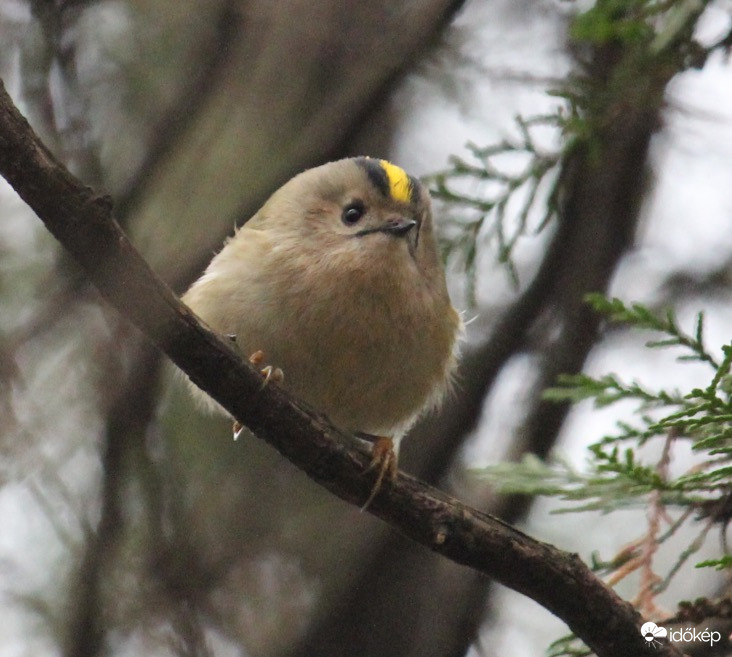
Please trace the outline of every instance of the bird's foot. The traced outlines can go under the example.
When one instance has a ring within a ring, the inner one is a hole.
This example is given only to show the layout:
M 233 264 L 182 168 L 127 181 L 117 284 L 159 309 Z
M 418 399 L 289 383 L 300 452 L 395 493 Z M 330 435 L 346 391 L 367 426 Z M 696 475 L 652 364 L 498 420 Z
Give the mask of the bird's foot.
M 368 498 L 360 510 L 365 510 L 369 506 L 380 490 L 385 477 L 392 481 L 396 479 L 398 468 L 398 458 L 394 448 L 394 442 L 392 438 L 388 437 L 379 436 L 374 438 L 371 455 L 372 455 L 370 464 L 365 472 L 376 471 L 378 472 L 374 485 Z
M 265 387 L 271 383 L 280 384 L 284 381 L 284 374 L 281 368 L 270 365 L 259 368 L 266 360 L 263 350 L 258 350 L 249 356 L 249 363 L 258 369 L 263 377 L 261 388 Z M 239 422 L 235 420 L 232 427 L 234 441 L 238 439 L 243 429 L 243 425 Z M 236 336 L 228 336 L 235 338 Z
M 284 372 L 279 367 L 275 367 L 271 365 L 268 365 L 260 369 L 260 372 L 264 378 L 262 385 L 262 389 L 271 382 L 273 383 L 280 384 L 284 381 Z M 254 367 L 259 368 L 265 361 L 265 355 L 262 350 L 258 350 L 249 356 L 249 361 Z

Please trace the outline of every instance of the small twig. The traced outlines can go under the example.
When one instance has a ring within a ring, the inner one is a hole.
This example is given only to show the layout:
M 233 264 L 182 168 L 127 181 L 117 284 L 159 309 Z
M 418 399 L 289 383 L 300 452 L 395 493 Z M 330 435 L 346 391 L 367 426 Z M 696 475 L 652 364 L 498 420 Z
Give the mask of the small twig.
M 648 529 L 643 538 L 625 547 L 624 552 L 637 553 L 634 557 L 624 562 L 622 566 L 614 572 L 607 582 L 611 587 L 636 570 L 640 570 L 640 582 L 639 591 L 633 603 L 640 611 L 644 618 L 659 618 L 668 614 L 657 607 L 654 598 L 657 592 L 657 586 L 662 579 L 653 571 L 653 559 L 660 545 L 659 534 L 662 519 L 672 526 L 673 523 L 667 514 L 661 496 L 661 491 L 655 490 L 649 494 L 648 519 Z M 663 481 L 667 480 L 670 461 L 671 447 L 676 437 L 675 432 L 668 431 L 660 459 L 656 467 L 657 472 Z
M 698 534 L 680 554 L 675 562 L 665 577 L 657 582 L 654 586 L 654 594 L 657 595 L 665 591 L 675 575 L 688 560 L 691 556 L 699 551 L 703 545 L 709 532 L 715 524 L 715 520 L 710 518 L 704 525 Z

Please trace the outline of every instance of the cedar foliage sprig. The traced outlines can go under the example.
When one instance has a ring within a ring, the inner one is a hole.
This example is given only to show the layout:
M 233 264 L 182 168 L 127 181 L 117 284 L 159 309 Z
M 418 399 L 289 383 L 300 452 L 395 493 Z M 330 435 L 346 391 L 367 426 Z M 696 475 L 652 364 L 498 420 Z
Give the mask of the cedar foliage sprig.
M 513 257 L 514 248 L 522 236 L 541 232 L 556 215 L 556 182 L 554 176 L 561 153 L 548 150 L 539 145 L 535 132 L 542 127 L 558 131 L 565 120 L 560 110 L 555 113 L 528 117 L 516 116 L 517 136 L 503 139 L 486 147 L 467 143 L 467 157 L 451 156 L 449 169 L 424 177 L 432 195 L 443 207 L 440 240 L 444 259 L 459 257 L 466 272 L 469 301 L 474 304 L 477 256 L 481 247 L 495 243 L 498 261 L 505 265 L 513 283 L 518 285 L 518 276 Z
M 707 386 L 684 391 L 646 386 L 640 382 L 624 382 L 616 373 L 595 377 L 583 374 L 560 377 L 556 386 L 545 391 L 544 398 L 559 402 L 592 401 L 596 407 L 604 407 L 629 399 L 637 405 L 632 419 L 619 422 L 616 431 L 602 437 L 590 445 L 589 471 L 581 473 L 560 460 L 548 465 L 530 456 L 517 464 L 501 464 L 487 468 L 484 474 L 497 482 L 504 492 L 550 495 L 567 502 L 583 502 L 578 506 L 563 507 L 560 512 L 599 510 L 605 512 L 633 506 L 645 506 L 648 493 L 656 490 L 664 504 L 681 507 L 711 507 L 716 499 L 721 505 L 732 492 L 732 438 L 732 344 L 722 346 L 719 355 L 713 354 L 704 343 L 704 315 L 700 313 L 696 316 L 694 332 L 688 333 L 681 328 L 673 310 L 659 316 L 643 306 L 594 294 L 587 297 L 588 302 L 612 322 L 621 323 L 634 329 L 655 332 L 645 345 L 653 349 L 680 348 L 676 360 L 701 362 L 709 366 L 710 380 Z M 654 464 L 645 463 L 637 452 L 649 439 L 669 436 L 675 441 L 686 441 L 699 456 L 697 464 L 689 471 L 675 477 L 660 477 Z

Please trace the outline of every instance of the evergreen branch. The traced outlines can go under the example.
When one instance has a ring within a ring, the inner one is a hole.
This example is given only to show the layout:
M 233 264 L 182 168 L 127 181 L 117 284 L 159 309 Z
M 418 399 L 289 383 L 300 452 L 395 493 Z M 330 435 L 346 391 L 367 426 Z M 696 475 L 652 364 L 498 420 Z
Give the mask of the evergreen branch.
M 693 336 L 682 331 L 678 324 L 674 311 L 669 309 L 663 317 L 658 316 L 641 304 L 626 305 L 623 301 L 617 298 L 610 299 L 599 293 L 588 294 L 586 299 L 595 310 L 607 316 L 613 323 L 630 325 L 634 328 L 656 331 L 667 334 L 668 338 L 647 342 L 647 347 L 658 347 L 679 346 L 687 348 L 693 354 L 688 358 L 708 363 L 717 371 L 722 365 L 713 355 L 708 352 L 703 343 L 703 325 L 704 319 L 702 311 L 697 315 L 695 332 Z
M 696 568 L 712 567 L 716 570 L 727 570 L 732 568 L 732 555 L 726 554 L 718 559 L 711 559 L 700 562 L 695 565 Z
M 495 240 L 497 245 L 497 260 L 506 266 L 515 285 L 519 281 L 512 257 L 513 249 L 520 238 L 529 232 L 529 219 L 532 211 L 538 210 L 540 197 L 548 202 L 535 231 L 543 230 L 556 214 L 556 183 L 547 191 L 545 199 L 541 191 L 560 159 L 560 154 L 547 152 L 538 145 L 532 131 L 537 125 L 561 126 L 562 114 L 557 113 L 526 118 L 518 116 L 515 120 L 519 135 L 516 139 L 504 139 L 494 144 L 481 147 L 473 143 L 466 144 L 471 160 L 455 156 L 450 158 L 451 169 L 424 177 L 434 198 L 453 208 L 454 212 L 444 223 L 453 230 L 452 236 L 446 229 L 441 236 L 445 258 L 457 252 L 462 255 L 470 287 L 474 291 L 476 273 L 475 269 L 476 245 Z M 519 171 L 507 170 L 502 160 L 518 157 L 526 161 Z M 515 211 L 512 205 L 520 194 Z M 469 243 L 473 245 L 472 253 L 468 251 Z
M 593 464 L 593 470 L 589 473 L 578 472 L 565 461 L 559 460 L 549 464 L 532 455 L 527 455 L 518 463 L 501 463 L 472 471 L 478 476 L 489 480 L 502 494 L 544 495 L 565 502 L 572 503 L 572 506 L 556 509 L 551 512 L 557 514 L 597 511 L 607 512 L 620 509 L 645 507 L 647 495 L 655 491 L 660 493 L 663 503 L 686 507 L 698 504 L 702 499 L 689 496 L 685 489 L 663 480 L 655 469 L 638 463 L 632 450 L 626 450 L 621 457 L 616 449 L 605 453 L 599 452 L 599 464 Z
M 635 399 L 641 402 L 643 408 L 654 406 L 683 406 L 688 404 L 687 400 L 677 391 L 671 392 L 663 390 L 651 391 L 644 388 L 639 383 L 635 382 L 628 384 L 622 382 L 614 375 L 610 374 L 597 379 L 585 374 L 581 373 L 574 375 L 561 375 L 558 379 L 558 386 L 546 389 L 543 393 L 543 399 L 560 402 L 567 401 L 574 403 L 587 399 L 594 399 L 595 407 L 603 407 L 608 406 L 622 399 Z

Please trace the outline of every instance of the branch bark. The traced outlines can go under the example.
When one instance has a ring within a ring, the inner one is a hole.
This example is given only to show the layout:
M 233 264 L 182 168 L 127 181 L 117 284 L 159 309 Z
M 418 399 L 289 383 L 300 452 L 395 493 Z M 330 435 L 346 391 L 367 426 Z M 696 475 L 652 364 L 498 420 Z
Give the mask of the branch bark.
M 112 218 L 111 202 L 82 184 L 61 165 L 33 132 L 0 84 L 0 172 L 80 265 L 105 298 L 200 386 L 257 435 L 333 494 L 352 504 L 364 504 L 373 482 L 366 473 L 369 457 L 357 448 L 355 440 L 332 427 L 326 419 L 274 386 L 262 389 L 260 376 L 223 340 L 203 325 L 154 274 Z M 393 484 L 385 484 L 368 511 L 435 552 L 478 571 L 531 598 L 565 621 L 600 657 L 622 657 L 642 653 L 646 644 L 639 631 L 640 619 L 636 611 L 594 576 L 578 557 L 531 538 L 511 526 L 477 510 L 401 472 Z M 664 657 L 681 656 L 673 646 L 665 646 L 656 653 Z

